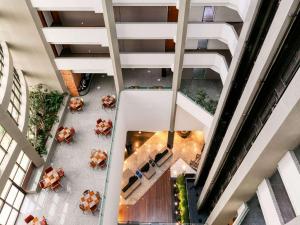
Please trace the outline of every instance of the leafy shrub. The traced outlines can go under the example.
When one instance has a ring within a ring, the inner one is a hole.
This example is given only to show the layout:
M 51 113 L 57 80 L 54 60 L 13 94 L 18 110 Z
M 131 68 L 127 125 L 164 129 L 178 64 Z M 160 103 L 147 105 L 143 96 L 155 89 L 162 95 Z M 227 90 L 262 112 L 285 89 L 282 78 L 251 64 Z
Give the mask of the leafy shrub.
M 214 114 L 218 103 L 218 101 L 210 99 L 206 92 L 204 90 L 200 89 L 199 89 L 196 95 L 195 99 L 196 103 L 200 105 L 206 109 L 209 113 Z
M 189 217 L 188 201 L 187 196 L 187 192 L 185 184 L 185 179 L 184 175 L 179 175 L 176 179 L 176 185 L 178 189 L 179 208 L 181 219 L 181 223 L 184 224 L 188 223 L 190 222 Z
M 47 154 L 46 146 L 46 142 L 50 134 L 51 129 L 54 123 L 58 121 L 57 113 L 63 101 L 64 95 L 65 94 L 61 94 L 57 91 L 50 91 L 46 89 L 41 85 L 38 85 L 35 90 L 30 91 L 29 97 L 30 111 L 29 122 L 29 126 L 30 130 L 33 134 L 29 135 L 29 140 L 33 145 L 36 151 L 41 155 Z

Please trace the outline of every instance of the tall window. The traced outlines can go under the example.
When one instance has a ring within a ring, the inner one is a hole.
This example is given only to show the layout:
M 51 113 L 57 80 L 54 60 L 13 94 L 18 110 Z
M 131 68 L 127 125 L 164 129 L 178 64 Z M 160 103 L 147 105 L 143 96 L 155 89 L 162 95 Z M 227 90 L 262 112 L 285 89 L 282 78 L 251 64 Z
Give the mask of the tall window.
M 19 76 L 16 70 L 14 68 L 14 73 L 12 90 L 11 94 L 10 101 L 8 108 L 8 111 L 11 116 L 15 121 L 18 125 L 19 118 L 20 116 L 21 98 L 21 86 Z
M 0 81 L 1 81 L 3 74 L 4 61 L 3 63 L 4 60 L 3 51 L 1 45 L 0 47 Z
M 6 131 L 0 124 L 0 165 L 5 157 L 5 156 L 8 152 L 13 151 L 16 145 L 16 143 Z
M 14 225 L 20 211 L 21 206 L 23 202 L 25 196 L 25 192 L 21 188 L 27 171 L 30 165 L 30 161 L 26 154 L 22 150 L 19 155 L 17 160 L 3 191 L 0 197 L 0 225 Z
M 0 224 L 3 225 L 14 225 L 18 216 L 22 204 L 25 196 L 25 194 L 20 187 L 17 186 L 13 181 L 9 179 L 6 183 L 5 187 L 1 194 L 0 199 Z

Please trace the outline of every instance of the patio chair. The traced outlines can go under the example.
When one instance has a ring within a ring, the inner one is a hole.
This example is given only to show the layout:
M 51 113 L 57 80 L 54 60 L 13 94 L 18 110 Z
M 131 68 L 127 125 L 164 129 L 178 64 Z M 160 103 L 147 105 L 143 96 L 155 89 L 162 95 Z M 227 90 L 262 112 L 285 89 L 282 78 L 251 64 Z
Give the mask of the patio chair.
M 108 123 L 112 128 L 112 121 L 110 120 L 109 119 Z
M 96 121 L 98 125 L 100 123 L 104 120 L 101 119 L 99 119 Z
M 101 161 L 101 163 L 99 165 L 100 168 L 102 169 L 106 168 L 107 164 L 106 165 L 106 160 L 105 160 Z
M 85 213 L 85 209 L 83 205 L 81 204 L 79 204 L 79 207 L 82 211 L 84 215 Z
M 60 167 L 57 171 L 57 172 L 60 177 L 64 177 L 65 173 L 64 175 L 64 170 L 61 168 Z
M 72 126 L 70 129 L 71 135 L 74 135 L 75 134 L 75 130 Z
M 101 133 L 98 129 L 94 129 L 96 135 L 100 135 Z
M 40 222 L 40 225 L 48 225 L 46 218 L 43 216 Z
M 42 189 L 46 189 L 46 187 L 44 181 L 45 180 L 40 180 L 39 183 L 39 187 Z
M 52 171 L 53 170 L 52 166 L 49 166 L 49 167 L 45 169 L 45 174 L 46 174 Z
M 104 154 L 107 159 L 107 153 L 106 152 L 102 152 L 103 156 Z
M 96 168 L 97 165 L 92 161 L 91 162 L 90 160 L 89 165 L 91 168 Z
M 30 216 L 27 216 L 24 220 L 27 224 L 31 222 L 34 218 L 32 215 L 28 215 Z
M 69 144 L 71 143 L 73 139 L 73 135 L 70 135 L 69 137 L 65 139 L 65 141 L 68 145 Z
M 94 205 L 94 206 L 90 208 L 91 211 L 94 216 L 94 212 L 96 212 L 98 208 L 98 205 Z
M 65 128 L 62 126 L 60 126 L 57 130 L 57 132 L 59 132 Z
M 87 189 L 87 191 L 86 189 L 83 193 L 83 195 L 86 195 L 91 191 Z
M 62 186 L 59 181 L 56 182 L 51 185 L 51 190 L 56 191 L 60 188 L 62 187 Z

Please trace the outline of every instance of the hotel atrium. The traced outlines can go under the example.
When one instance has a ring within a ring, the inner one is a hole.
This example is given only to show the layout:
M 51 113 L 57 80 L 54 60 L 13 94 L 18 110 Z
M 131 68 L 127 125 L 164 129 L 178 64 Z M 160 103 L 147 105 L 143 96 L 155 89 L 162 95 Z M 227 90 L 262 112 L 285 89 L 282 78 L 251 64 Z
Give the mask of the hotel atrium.
M 0 0 L 0 225 L 156 225 L 179 224 L 215 225 L 300 225 L 300 16 L 300 0 Z

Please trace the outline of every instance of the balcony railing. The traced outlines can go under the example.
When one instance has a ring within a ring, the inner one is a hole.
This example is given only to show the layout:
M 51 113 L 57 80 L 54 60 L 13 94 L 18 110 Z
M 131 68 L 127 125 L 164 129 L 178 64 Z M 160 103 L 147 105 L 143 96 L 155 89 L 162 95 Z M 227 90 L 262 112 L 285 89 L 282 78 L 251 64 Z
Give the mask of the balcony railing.
M 297 30 L 297 23 L 299 23 L 300 18 L 298 17 L 291 29 L 291 30 L 283 46 L 270 71 L 262 85 L 253 105 L 234 143 L 233 143 L 221 170 L 220 171 L 214 183 L 210 188 L 208 197 L 206 200 L 212 210 L 219 199 L 250 149 L 279 101 L 296 73 L 300 66 L 300 34 Z

